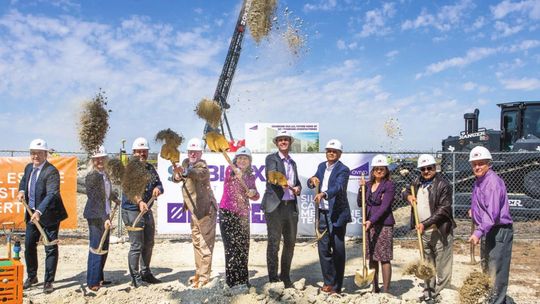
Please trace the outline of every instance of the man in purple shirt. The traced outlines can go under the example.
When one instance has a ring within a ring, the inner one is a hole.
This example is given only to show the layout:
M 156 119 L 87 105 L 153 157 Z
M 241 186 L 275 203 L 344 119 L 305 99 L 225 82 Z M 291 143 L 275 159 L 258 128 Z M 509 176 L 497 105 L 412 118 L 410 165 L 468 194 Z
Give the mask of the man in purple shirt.
M 487 148 L 479 146 L 471 150 L 469 159 L 473 172 L 476 177 L 476 181 L 473 186 L 471 202 L 471 216 L 477 228 L 469 238 L 469 241 L 477 245 L 482 237 L 484 237 L 481 253 L 483 265 L 488 265 L 483 270 L 488 272 L 494 282 L 493 287 L 493 293 L 490 299 L 490 303 L 506 303 L 506 298 L 512 250 L 513 233 L 512 220 L 510 215 L 508 198 L 505 183 L 491 168 L 492 156 Z

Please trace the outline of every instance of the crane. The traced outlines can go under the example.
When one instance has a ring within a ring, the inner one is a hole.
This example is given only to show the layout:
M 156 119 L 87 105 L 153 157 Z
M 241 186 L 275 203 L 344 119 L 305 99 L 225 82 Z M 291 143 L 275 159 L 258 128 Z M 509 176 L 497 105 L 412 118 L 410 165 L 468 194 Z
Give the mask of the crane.
M 223 68 L 217 84 L 213 99 L 220 105 L 222 112 L 220 127 L 216 128 L 212 128 L 207 122 L 204 128 L 204 134 L 214 131 L 225 135 L 224 124 L 225 124 L 229 136 L 229 140 L 234 140 L 225 110 L 229 109 L 230 105 L 227 101 L 228 96 L 234 75 L 241 51 L 241 46 L 246 28 L 247 19 L 252 0 L 244 0 L 238 18 L 233 34 Z

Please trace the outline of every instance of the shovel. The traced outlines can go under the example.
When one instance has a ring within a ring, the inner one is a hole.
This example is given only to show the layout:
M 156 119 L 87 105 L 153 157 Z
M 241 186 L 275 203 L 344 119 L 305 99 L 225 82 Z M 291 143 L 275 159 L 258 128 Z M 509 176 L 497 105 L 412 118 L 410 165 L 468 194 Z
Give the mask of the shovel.
M 103 248 L 106 238 L 109 233 L 111 229 L 110 225 L 109 227 L 105 228 L 105 229 L 100 240 L 100 241 L 99 245 L 97 249 L 90 247 L 90 252 L 97 255 L 102 255 L 106 254 L 109 250 L 103 250 Z M 117 202 L 110 216 L 110 220 L 114 219 L 115 214 L 117 209 L 119 205 Z
M 286 177 L 285 176 L 285 175 L 280 172 L 276 171 L 269 171 L 267 174 L 267 178 L 268 182 L 272 184 L 277 185 L 284 187 L 286 187 L 288 186 L 288 182 Z
M 229 164 L 231 168 L 236 172 L 237 168 L 233 163 L 226 151 L 229 149 L 229 145 L 227 141 L 224 136 L 218 133 L 214 132 L 208 132 L 205 137 L 205 141 L 212 152 L 221 152 L 224 157 Z M 248 193 L 249 189 L 242 178 L 238 178 L 242 187 Z
M 320 202 L 315 202 L 315 226 L 316 240 L 314 241 L 318 242 L 324 235 L 327 231 L 329 229 L 326 229 L 322 232 L 319 231 L 320 218 L 319 203 Z M 319 186 L 319 182 L 317 179 L 317 182 L 315 184 L 315 193 L 318 194 L 319 194 L 320 191 Z
M 475 244 L 471 242 L 470 245 L 470 261 L 465 263 L 467 265 L 474 265 L 478 264 L 478 261 L 475 260 Z M 475 229 L 475 225 L 473 221 L 471 221 L 471 235 L 473 234 Z
M 417 277 L 424 280 L 427 280 L 431 278 L 435 275 L 435 270 L 432 264 L 425 262 L 424 250 L 423 245 L 421 232 L 417 229 L 416 229 L 419 247 L 420 255 L 420 259 L 421 257 L 420 263 L 418 263 L 416 268 L 414 272 Z M 417 204 L 414 200 L 411 204 L 413 210 L 415 222 L 415 226 L 418 226 L 419 222 L 419 218 L 418 213 Z M 411 195 L 416 198 L 414 186 L 411 184 Z
M 362 174 L 361 196 L 362 206 L 362 243 L 363 259 L 362 257 L 363 266 L 361 271 L 359 270 L 356 271 L 354 281 L 356 285 L 360 288 L 365 288 L 369 286 L 374 279 L 375 271 L 374 269 L 368 269 L 367 265 L 366 252 L 366 240 L 367 236 L 365 224 L 366 220 L 365 190 L 364 175 Z
M 51 241 L 50 242 L 44 230 L 39 222 L 32 222 L 36 227 L 40 233 L 42 238 L 42 241 L 45 246 L 50 246 L 57 245 L 58 243 L 58 239 Z M 30 217 L 32 217 L 33 213 L 31 209 L 23 197 L 23 200 L 21 201 L 25 207 Z
M 140 211 L 140 212 L 133 222 L 132 225 L 133 226 L 126 226 L 126 230 L 131 231 L 139 231 L 143 230 L 143 227 L 136 227 L 136 226 L 144 214 L 145 214 L 151 209 L 156 198 L 155 196 L 152 196 L 148 203 L 147 202 L 148 208 L 148 210 Z

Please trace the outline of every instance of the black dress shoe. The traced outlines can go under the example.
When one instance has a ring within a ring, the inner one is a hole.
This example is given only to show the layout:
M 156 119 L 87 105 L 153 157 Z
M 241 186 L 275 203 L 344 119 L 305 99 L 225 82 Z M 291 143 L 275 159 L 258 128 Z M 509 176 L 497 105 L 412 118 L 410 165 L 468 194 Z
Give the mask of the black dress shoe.
M 153 274 L 149 273 L 148 274 L 142 275 L 141 274 L 142 281 L 146 282 L 150 284 L 155 284 L 162 283 L 162 281 L 154 277 Z
M 137 288 L 143 286 L 147 286 L 147 283 L 140 278 L 132 278 L 132 280 L 131 285 L 135 288 Z
M 113 282 L 106 280 L 104 280 L 100 282 L 100 286 L 105 286 L 113 284 L 111 283 Z
M 284 281 L 284 288 L 293 288 L 293 283 L 290 281 Z
M 52 282 L 45 282 L 43 288 L 43 292 L 47 294 L 52 293 L 54 290 Z
M 26 289 L 32 286 L 33 285 L 38 283 L 38 281 L 37 277 L 33 277 L 31 278 L 27 278 L 24 283 L 23 285 L 23 289 Z

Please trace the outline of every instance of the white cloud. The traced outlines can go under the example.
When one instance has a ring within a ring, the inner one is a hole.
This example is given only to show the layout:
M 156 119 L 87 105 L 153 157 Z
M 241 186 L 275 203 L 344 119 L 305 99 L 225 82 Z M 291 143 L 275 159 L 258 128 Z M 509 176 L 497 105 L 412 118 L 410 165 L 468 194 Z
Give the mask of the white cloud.
M 476 91 L 480 93 L 484 93 L 488 91 L 489 91 L 489 87 L 484 85 L 480 85 L 474 82 L 473 82 L 470 81 L 463 84 L 462 87 L 465 91 Z
M 418 79 L 424 76 L 435 74 L 451 68 L 459 67 L 463 67 L 487 57 L 496 53 L 499 50 L 495 48 L 475 48 L 468 50 L 466 55 L 462 57 L 455 57 L 435 63 L 428 65 L 423 73 L 417 74 L 416 77 Z
M 492 35 L 492 39 L 495 39 L 509 36 L 515 34 L 519 32 L 523 29 L 523 26 L 518 24 L 519 25 L 511 26 L 504 22 L 500 21 L 496 21 L 494 25 L 495 31 Z
M 404 21 L 401 26 L 402 30 L 417 29 L 423 27 L 433 27 L 440 31 L 447 31 L 461 22 L 462 18 L 471 10 L 475 7 L 474 3 L 469 0 L 462 0 L 454 5 L 446 5 L 440 8 L 436 14 L 428 13 L 424 8 L 416 19 Z
M 340 39 L 338 39 L 336 43 L 336 47 L 340 50 L 353 50 L 357 49 L 358 45 L 357 42 L 346 43 L 344 40 Z
M 540 79 L 524 77 L 520 79 L 501 79 L 500 81 L 503 85 L 505 89 L 512 90 L 519 90 L 528 91 L 540 89 Z
M 516 13 L 524 15 L 528 15 L 531 19 L 536 20 L 540 19 L 540 1 L 536 0 L 530 0 L 513 2 L 508 0 L 505 0 L 495 6 L 491 6 L 490 9 L 492 14 L 495 19 L 500 19 L 505 18 L 508 14 Z
M 310 3 L 304 5 L 303 9 L 305 12 L 316 11 L 329 11 L 335 9 L 337 6 L 337 0 L 321 0 L 317 2 L 319 3 L 314 4 L 310 4 Z
M 360 37 L 368 37 L 372 35 L 384 35 L 389 34 L 391 30 L 386 24 L 387 20 L 391 18 L 395 15 L 396 11 L 393 3 L 384 3 L 382 7 L 377 9 L 368 11 L 365 13 L 364 22 L 362 29 L 359 34 Z
M 521 42 L 521 43 L 510 46 L 507 50 L 509 52 L 527 51 L 528 50 L 540 46 L 540 40 L 525 40 Z
M 397 50 L 394 50 L 387 52 L 385 55 L 387 58 L 392 59 L 396 57 L 399 53 L 399 51 Z

